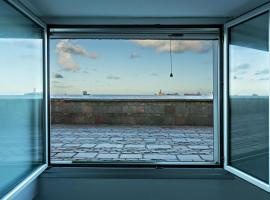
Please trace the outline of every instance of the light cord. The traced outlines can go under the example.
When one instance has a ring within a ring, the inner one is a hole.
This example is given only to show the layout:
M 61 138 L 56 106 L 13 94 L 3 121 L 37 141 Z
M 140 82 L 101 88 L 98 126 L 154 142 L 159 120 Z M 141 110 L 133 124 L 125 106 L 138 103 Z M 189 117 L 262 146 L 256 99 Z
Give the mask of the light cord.
M 170 77 L 173 77 L 172 68 L 173 67 L 172 64 L 172 56 L 171 43 L 171 39 L 170 42 L 170 60 L 171 70 Z

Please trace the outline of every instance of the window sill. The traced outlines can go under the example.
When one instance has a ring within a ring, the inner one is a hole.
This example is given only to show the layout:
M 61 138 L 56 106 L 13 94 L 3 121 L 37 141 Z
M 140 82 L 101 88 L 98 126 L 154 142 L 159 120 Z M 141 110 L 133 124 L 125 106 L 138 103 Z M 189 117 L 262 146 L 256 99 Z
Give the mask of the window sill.
M 179 169 L 167 168 L 117 168 L 101 167 L 97 168 L 93 167 L 51 167 L 44 172 L 40 177 L 43 178 L 78 178 L 101 179 L 234 179 L 234 176 L 230 173 L 226 171 L 222 168 L 183 168 Z

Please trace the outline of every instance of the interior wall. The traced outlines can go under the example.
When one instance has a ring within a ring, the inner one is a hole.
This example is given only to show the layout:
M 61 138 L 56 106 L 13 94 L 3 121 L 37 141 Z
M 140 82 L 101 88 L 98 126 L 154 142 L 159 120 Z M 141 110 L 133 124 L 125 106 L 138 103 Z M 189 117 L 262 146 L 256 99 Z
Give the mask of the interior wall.
M 39 200 L 57 200 L 61 199 L 70 200 L 96 199 L 101 200 L 115 199 L 120 200 L 151 200 L 149 199 L 158 200 L 167 200 L 174 199 L 193 200 L 197 199 L 204 200 L 243 200 L 241 199 L 250 200 L 270 200 L 270 194 L 236 177 L 228 179 L 212 178 L 206 179 L 208 178 L 180 179 L 141 179 L 109 178 L 101 178 L 49 177 L 40 177 L 39 191 L 38 196 L 34 199 Z

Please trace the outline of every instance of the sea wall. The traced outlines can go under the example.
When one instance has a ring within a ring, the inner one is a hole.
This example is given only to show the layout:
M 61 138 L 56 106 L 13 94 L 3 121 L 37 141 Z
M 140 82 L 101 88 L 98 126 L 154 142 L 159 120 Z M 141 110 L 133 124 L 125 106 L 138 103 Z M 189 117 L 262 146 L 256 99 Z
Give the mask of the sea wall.
M 193 100 L 183 99 L 179 100 L 153 99 L 135 99 L 137 100 L 125 99 L 121 100 L 117 99 L 108 100 L 96 99 L 51 99 L 51 120 L 52 124 L 87 124 L 96 125 L 100 124 L 109 125 L 159 125 L 194 126 L 213 126 L 213 101 L 204 99 L 198 100 L 199 99 Z

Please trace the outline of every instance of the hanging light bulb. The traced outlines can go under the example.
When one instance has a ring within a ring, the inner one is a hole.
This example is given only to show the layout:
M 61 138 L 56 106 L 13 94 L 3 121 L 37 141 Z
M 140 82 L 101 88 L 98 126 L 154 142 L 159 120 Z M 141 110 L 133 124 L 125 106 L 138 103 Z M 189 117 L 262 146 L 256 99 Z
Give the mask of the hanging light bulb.
M 170 62 L 171 70 L 170 77 L 173 77 L 172 68 L 172 56 L 171 43 L 171 39 L 170 42 Z

